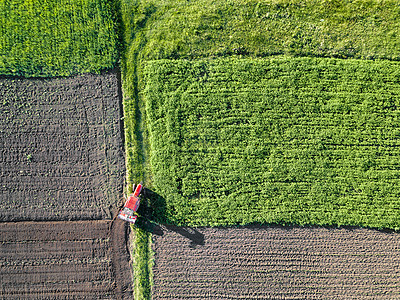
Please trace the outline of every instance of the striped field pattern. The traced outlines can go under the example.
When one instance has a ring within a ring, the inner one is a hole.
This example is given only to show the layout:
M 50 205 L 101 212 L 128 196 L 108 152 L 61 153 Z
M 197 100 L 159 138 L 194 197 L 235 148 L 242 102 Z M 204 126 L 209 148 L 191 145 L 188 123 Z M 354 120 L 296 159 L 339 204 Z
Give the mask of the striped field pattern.
M 350 60 L 276 57 L 268 59 L 224 59 L 189 61 L 183 60 L 165 60 L 149 62 L 146 71 L 146 88 L 143 93 L 150 146 L 150 160 L 155 191 L 166 201 L 154 204 L 157 215 L 166 222 L 184 225 L 217 225 L 259 223 L 338 225 L 356 225 L 384 228 L 400 228 L 400 186 L 400 73 L 399 63 Z
M 165 226 L 153 236 L 153 248 L 155 255 L 153 271 L 154 275 L 153 300 L 176 299 L 326 299 L 397 299 L 400 292 L 398 283 L 400 279 L 400 236 L 395 233 L 382 232 L 374 230 L 349 228 L 343 229 L 316 228 L 251 226 L 235 228 L 191 228 L 183 227 Z

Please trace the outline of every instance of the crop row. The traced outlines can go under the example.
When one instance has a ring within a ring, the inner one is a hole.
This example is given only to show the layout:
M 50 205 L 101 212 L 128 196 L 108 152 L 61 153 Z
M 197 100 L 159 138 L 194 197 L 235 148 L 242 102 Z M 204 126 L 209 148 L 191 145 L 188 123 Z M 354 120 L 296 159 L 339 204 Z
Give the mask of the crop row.
M 399 210 L 400 140 L 400 92 L 398 63 L 306 58 L 274 58 L 253 60 L 243 59 L 229 59 L 186 61 L 161 60 L 149 62 L 146 69 L 146 88 L 143 95 L 145 101 L 150 147 L 150 160 L 155 191 L 161 196 L 154 208 L 163 221 L 177 224 L 208 225 L 244 224 L 253 222 L 268 223 L 286 223 L 332 225 L 355 225 L 396 228 L 400 225 Z

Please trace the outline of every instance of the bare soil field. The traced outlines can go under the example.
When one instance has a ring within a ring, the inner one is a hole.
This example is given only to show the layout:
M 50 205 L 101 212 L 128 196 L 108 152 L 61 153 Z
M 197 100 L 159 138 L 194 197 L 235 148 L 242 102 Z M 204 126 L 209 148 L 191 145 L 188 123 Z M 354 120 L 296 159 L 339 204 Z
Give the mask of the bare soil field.
M 126 241 L 127 227 L 124 222 L 117 220 L 111 227 L 111 221 L 43 222 L 32 222 L 0 223 L 0 299 L 132 299 L 133 297 L 130 261 Z
M 35 79 L 11 78 L 0 77 L 0 221 L 110 219 L 115 210 L 122 202 L 123 182 L 125 173 L 123 139 L 121 127 L 122 110 L 118 85 L 118 73 L 113 71 L 98 75 L 82 75 L 69 78 Z
M 398 299 L 400 295 L 400 234 L 366 229 L 344 229 L 250 226 L 239 228 L 184 228 L 164 226 L 154 230 L 152 247 L 155 254 L 153 273 L 154 282 L 153 299 Z

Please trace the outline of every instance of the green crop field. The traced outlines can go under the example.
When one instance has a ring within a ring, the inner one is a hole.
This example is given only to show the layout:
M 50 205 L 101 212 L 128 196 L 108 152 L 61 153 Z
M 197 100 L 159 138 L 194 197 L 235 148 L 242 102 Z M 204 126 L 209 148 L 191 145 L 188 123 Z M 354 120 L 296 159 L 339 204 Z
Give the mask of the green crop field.
M 274 0 L 268 1 L 246 0 L 229 0 L 225 1 L 203 0 L 196 1 L 176 0 L 120 0 L 125 48 L 121 62 L 122 80 L 124 95 L 128 181 L 132 182 L 145 179 L 146 167 L 146 159 L 141 145 L 143 126 L 141 116 L 143 102 L 140 98 L 140 93 L 145 86 L 143 68 L 147 61 L 163 59 L 196 59 L 210 57 L 269 57 L 277 55 L 285 55 L 293 57 L 324 57 L 370 59 L 400 60 L 400 8 L 397 1 L 391 0 L 378 1 L 372 0 L 343 1 L 331 0 L 320 1 L 316 0 Z
M 140 94 L 146 84 L 144 80 L 143 68 L 147 61 L 165 59 L 190 59 L 228 57 L 269 57 L 277 55 L 284 55 L 292 57 L 319 57 L 400 60 L 400 14 L 400 8 L 397 1 L 389 0 L 380 1 L 370 0 L 346 1 L 328 0 L 324 1 L 312 0 L 274 0 L 270 1 L 240 0 L 215 1 L 211 0 L 188 1 L 184 0 L 141 0 L 137 1 L 121 0 L 122 33 L 125 46 L 121 62 L 122 84 L 124 96 L 128 182 L 134 182 L 146 178 L 146 170 L 149 166 L 142 143 L 144 126 L 141 116 L 144 109 Z
M 357 225 L 383 228 L 400 228 L 400 222 L 400 107 L 400 63 L 313 58 L 282 58 L 263 59 L 223 59 L 190 61 L 182 60 L 164 60 L 148 62 L 145 72 L 146 87 L 143 93 L 146 109 L 146 120 L 149 132 L 150 160 L 154 190 L 161 196 L 155 206 L 157 216 L 164 222 L 189 225 L 226 225 L 258 222 L 263 223 L 335 225 Z
M 7 75 L 19 75 L 28 77 L 37 76 L 64 76 L 79 73 L 93 72 L 97 73 L 104 69 L 114 68 L 119 60 L 119 23 L 116 5 L 112 1 L 100 0 L 59 0 L 42 1 L 32 0 L 28 1 L 22 0 L 0 0 L 0 73 Z

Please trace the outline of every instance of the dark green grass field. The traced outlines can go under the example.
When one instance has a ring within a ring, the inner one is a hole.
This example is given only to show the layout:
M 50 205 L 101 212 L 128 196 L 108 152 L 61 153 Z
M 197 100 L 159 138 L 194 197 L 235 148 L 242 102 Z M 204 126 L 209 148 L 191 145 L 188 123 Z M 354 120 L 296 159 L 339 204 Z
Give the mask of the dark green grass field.
M 146 178 L 146 159 L 141 145 L 143 126 L 141 116 L 143 102 L 140 98 L 140 93 L 145 87 L 143 68 L 147 61 L 163 59 L 189 59 L 231 57 L 244 57 L 251 58 L 284 55 L 292 57 L 325 57 L 342 58 L 400 60 L 400 7 L 398 1 L 388 0 L 381 1 L 369 0 L 346 1 L 328 0 L 323 1 L 315 0 L 274 0 L 270 1 L 242 0 L 215 1 L 211 0 L 188 1 L 184 0 L 143 0 L 137 1 L 121 0 L 121 14 L 123 34 L 125 45 L 121 66 L 124 95 L 128 181 L 133 182 Z
M 146 70 L 144 95 L 150 145 L 150 160 L 154 189 L 166 201 L 155 204 L 156 214 L 163 222 L 190 225 L 222 225 L 258 223 L 333 225 L 355 225 L 382 228 L 400 228 L 400 186 L 400 63 L 351 60 L 279 57 L 266 59 L 224 59 L 191 61 L 181 60 L 165 60 L 148 62 Z
M 0 0 L 0 74 L 30 77 L 57 76 L 66 76 L 79 73 L 98 73 L 102 70 L 115 67 L 119 59 L 119 49 L 120 45 L 117 7 L 115 2 L 104 0 L 76 0 L 72 1 L 64 0 L 57 1 L 53 0 L 46 1 Z

